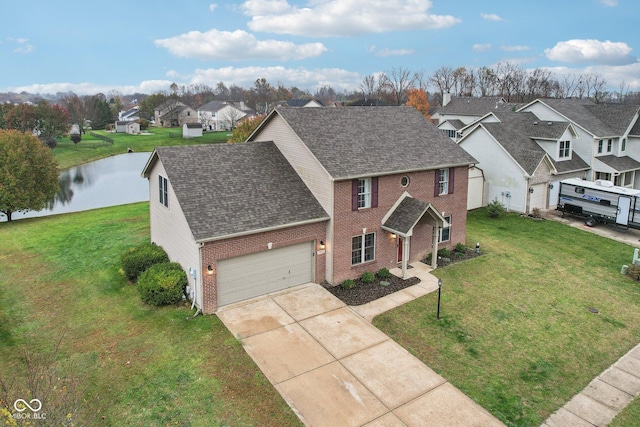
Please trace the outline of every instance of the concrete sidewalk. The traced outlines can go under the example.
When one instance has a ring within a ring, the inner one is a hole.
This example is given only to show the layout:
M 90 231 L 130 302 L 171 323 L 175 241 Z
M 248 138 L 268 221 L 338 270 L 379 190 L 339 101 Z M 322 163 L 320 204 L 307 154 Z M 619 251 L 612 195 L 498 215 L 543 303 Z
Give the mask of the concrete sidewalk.
M 640 344 L 639 344 L 596 378 L 580 393 L 573 398 L 563 407 L 550 416 L 541 427 L 582 427 L 605 426 L 614 419 L 616 415 L 636 397 L 640 394 Z
M 247 352 L 303 422 L 309 426 L 502 426 L 501 422 L 375 327 L 362 316 L 317 284 L 309 284 L 246 302 L 222 308 L 217 314 L 234 336 L 240 340 Z M 428 290 L 415 288 L 404 297 L 395 295 L 396 306 L 413 294 L 424 294 Z M 378 306 L 372 305 L 366 310 L 367 316 L 392 304 L 390 299 Z

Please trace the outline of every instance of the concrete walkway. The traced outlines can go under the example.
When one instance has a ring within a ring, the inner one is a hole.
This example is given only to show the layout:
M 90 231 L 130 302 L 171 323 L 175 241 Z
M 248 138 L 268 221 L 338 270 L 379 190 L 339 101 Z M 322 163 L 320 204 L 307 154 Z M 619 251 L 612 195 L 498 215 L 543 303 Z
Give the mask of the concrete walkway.
M 640 394 L 640 344 L 639 344 L 596 378 L 580 393 L 573 398 L 563 407 L 550 416 L 541 427 L 582 427 L 605 426 L 614 419 L 616 415 L 636 397 Z
M 240 340 L 246 351 L 299 417 L 308 426 L 499 426 L 503 424 L 365 319 L 428 292 L 436 279 L 431 276 L 427 281 L 427 287 L 422 286 L 407 288 L 391 298 L 386 297 L 357 311 L 347 306 L 320 285 L 310 284 L 223 308 L 217 314 L 234 336 Z M 417 274 L 423 274 L 424 270 L 415 270 Z

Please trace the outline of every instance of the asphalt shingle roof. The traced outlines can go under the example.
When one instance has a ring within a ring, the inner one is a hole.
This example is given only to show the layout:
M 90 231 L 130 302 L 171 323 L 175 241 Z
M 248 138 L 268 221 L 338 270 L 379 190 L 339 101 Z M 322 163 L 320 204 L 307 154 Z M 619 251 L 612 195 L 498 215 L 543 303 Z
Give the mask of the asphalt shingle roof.
M 610 167 L 620 172 L 624 172 L 629 171 L 636 170 L 640 169 L 640 162 L 637 161 L 627 156 L 620 157 L 612 155 L 605 156 L 599 156 L 595 158 L 604 163 Z
M 155 153 L 162 163 L 196 241 L 211 240 L 304 222 L 320 221 L 329 217 L 272 141 L 256 143 L 201 145 L 193 146 L 157 147 Z M 151 169 L 148 165 L 145 174 Z
M 426 211 L 429 205 L 429 203 L 415 199 L 411 197 L 405 197 L 398 205 L 382 226 L 386 229 L 392 230 L 406 236 L 422 217 Z
M 475 159 L 450 139 L 445 136 L 429 121 L 412 107 L 372 107 L 276 109 L 275 113 L 281 116 L 333 178 L 337 180 L 365 176 L 383 175 L 415 170 L 424 170 L 465 165 L 476 163 Z
M 447 105 L 440 108 L 439 111 L 440 115 L 447 114 L 481 116 L 492 111 L 514 111 L 523 104 L 508 103 L 499 97 L 453 97 Z
M 538 101 L 545 104 L 558 112 L 570 120 L 594 135 L 600 137 L 620 136 L 627 129 L 639 107 L 632 105 L 618 105 L 596 104 L 589 100 L 581 99 L 542 99 Z

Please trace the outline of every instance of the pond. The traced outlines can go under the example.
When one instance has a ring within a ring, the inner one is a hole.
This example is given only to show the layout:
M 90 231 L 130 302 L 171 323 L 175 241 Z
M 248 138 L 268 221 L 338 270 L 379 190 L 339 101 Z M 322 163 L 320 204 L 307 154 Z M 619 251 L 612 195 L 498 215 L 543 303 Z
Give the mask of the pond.
M 87 210 L 145 201 L 149 201 L 149 188 L 147 179 L 142 178 L 141 173 L 151 153 L 128 153 L 106 158 L 61 171 L 59 179 L 60 189 L 51 203 L 49 208 L 39 211 L 17 212 L 13 214 L 12 219 L 16 220 L 24 218 L 36 217 Z M 6 216 L 0 213 L 0 221 L 6 221 Z

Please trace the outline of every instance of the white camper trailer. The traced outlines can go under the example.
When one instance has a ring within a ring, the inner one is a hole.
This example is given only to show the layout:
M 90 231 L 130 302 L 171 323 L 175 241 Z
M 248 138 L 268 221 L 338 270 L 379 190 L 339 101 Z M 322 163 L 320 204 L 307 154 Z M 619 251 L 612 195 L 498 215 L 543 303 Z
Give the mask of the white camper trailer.
M 640 190 L 615 186 L 611 181 L 598 180 L 594 182 L 584 180 L 577 178 L 571 178 L 560 182 L 559 196 L 557 210 L 568 213 L 584 217 L 586 226 L 594 226 L 597 222 L 610 223 L 630 228 L 640 228 Z

